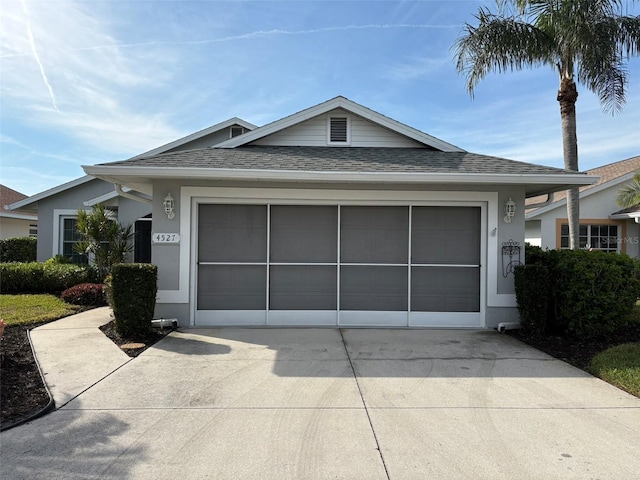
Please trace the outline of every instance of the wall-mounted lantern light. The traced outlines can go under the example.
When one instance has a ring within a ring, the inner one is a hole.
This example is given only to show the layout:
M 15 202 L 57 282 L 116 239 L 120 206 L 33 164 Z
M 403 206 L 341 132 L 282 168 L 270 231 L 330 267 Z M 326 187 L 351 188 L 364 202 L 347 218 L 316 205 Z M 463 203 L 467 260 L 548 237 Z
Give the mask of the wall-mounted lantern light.
M 174 212 L 175 205 L 175 201 L 173 197 L 172 197 L 170 193 L 169 192 L 165 198 L 164 197 L 163 205 L 165 213 L 170 221 L 172 219 L 175 217 L 175 210 Z
M 512 220 L 515 215 L 516 206 L 514 201 L 513 201 L 511 197 L 510 197 L 508 201 L 505 204 L 505 214 L 504 219 L 503 219 L 505 223 L 511 223 Z

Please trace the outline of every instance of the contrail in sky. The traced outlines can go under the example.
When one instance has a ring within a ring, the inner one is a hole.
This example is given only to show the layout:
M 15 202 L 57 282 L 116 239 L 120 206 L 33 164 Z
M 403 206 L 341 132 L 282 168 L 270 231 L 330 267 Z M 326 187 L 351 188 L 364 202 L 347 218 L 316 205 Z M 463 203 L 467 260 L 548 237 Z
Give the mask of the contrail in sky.
M 60 111 L 57 105 L 56 99 L 55 95 L 46 75 L 43 65 L 40 59 L 36 48 L 31 26 L 29 15 L 25 0 L 21 0 L 24 12 L 27 18 L 27 33 L 33 56 L 35 60 L 39 67 L 42 78 L 49 92 L 51 98 L 52 104 L 55 110 L 60 113 Z
M 286 35 L 292 36 L 339 31 L 375 29 L 439 29 L 460 28 L 460 25 L 440 25 L 418 24 L 367 24 L 365 25 L 357 25 L 337 26 L 306 30 L 300 30 L 296 31 L 277 29 L 256 31 L 238 35 L 209 39 L 185 41 L 154 41 L 124 44 L 118 44 L 100 45 L 75 48 L 71 50 L 85 51 L 115 48 L 128 48 L 149 46 L 172 45 L 198 45 L 218 43 L 269 36 Z M 27 52 L 20 54 L 12 54 L 0 55 L 0 58 L 15 57 L 29 55 Z

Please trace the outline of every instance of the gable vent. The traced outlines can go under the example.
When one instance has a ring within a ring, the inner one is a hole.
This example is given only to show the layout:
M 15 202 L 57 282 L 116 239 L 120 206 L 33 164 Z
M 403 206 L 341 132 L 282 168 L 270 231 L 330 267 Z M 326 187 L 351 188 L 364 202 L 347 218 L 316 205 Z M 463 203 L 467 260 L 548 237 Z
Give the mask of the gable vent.
M 230 129 L 230 138 L 233 138 L 237 136 L 241 135 L 246 132 L 245 131 L 243 127 L 239 126 L 231 126 Z
M 330 142 L 341 142 L 346 143 L 348 140 L 347 132 L 347 128 L 348 122 L 346 117 L 332 117 L 330 120 Z

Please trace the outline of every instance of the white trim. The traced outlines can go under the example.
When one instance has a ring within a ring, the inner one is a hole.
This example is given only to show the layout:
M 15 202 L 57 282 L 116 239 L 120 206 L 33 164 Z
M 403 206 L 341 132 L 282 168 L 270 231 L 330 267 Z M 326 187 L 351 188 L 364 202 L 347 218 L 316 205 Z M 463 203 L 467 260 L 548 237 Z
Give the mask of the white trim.
M 166 144 L 130 158 L 129 160 L 141 158 L 161 154 L 190 142 L 230 127 L 237 124 L 249 131 L 256 129 L 258 127 L 237 117 L 234 117 L 196 132 Z
M 8 210 L 15 210 L 39 201 L 43 199 L 83 184 L 93 180 L 100 180 L 92 176 L 88 175 L 57 186 L 14 203 L 7 206 Z
M 178 286 L 178 290 L 158 291 L 158 303 L 190 303 L 190 324 L 194 325 L 196 315 L 195 302 L 195 287 L 195 269 L 192 264 L 197 256 L 197 204 L 202 203 L 241 203 L 287 204 L 296 205 L 300 204 L 345 205 L 400 205 L 405 206 L 436 205 L 481 206 L 481 281 L 480 318 L 486 318 L 486 307 L 515 307 L 515 294 L 498 294 L 498 235 L 491 236 L 487 233 L 499 227 L 498 216 L 498 192 L 455 192 L 401 191 L 345 190 L 300 189 L 264 189 L 221 187 L 182 187 L 180 191 L 180 232 L 182 240 L 180 244 Z M 417 320 L 426 312 L 411 312 L 418 315 Z M 407 312 L 403 312 L 405 326 L 407 322 Z
M 77 219 L 77 215 L 78 209 L 53 209 L 53 222 L 52 245 L 52 257 L 62 254 L 62 247 L 63 241 L 62 237 L 61 222 L 62 218 L 72 218 Z
M 14 219 L 21 220 L 35 221 L 39 220 L 37 215 L 32 215 L 17 213 L 10 213 L 0 212 L 0 218 Z
M 111 191 L 104 194 L 89 200 L 83 202 L 83 205 L 89 207 L 111 200 L 117 197 L 119 197 L 118 196 L 117 192 L 113 191 Z
M 408 137 L 414 140 L 442 151 L 453 152 L 464 152 L 460 148 L 383 115 L 341 96 L 339 96 L 327 101 L 278 120 L 234 138 L 218 144 L 215 148 L 234 148 L 257 140 L 336 109 L 340 108 L 378 124 L 401 135 Z
M 237 169 L 188 168 L 166 167 L 113 167 L 99 166 L 82 166 L 86 173 L 117 183 L 123 183 L 121 178 L 139 177 L 150 183 L 150 179 L 173 179 L 240 180 L 312 182 L 384 183 L 405 184 L 417 183 L 432 184 L 484 184 L 535 185 L 579 186 L 593 184 L 599 177 L 590 177 L 583 174 L 494 174 L 472 173 L 427 173 L 405 172 L 360 172 L 281 170 Z

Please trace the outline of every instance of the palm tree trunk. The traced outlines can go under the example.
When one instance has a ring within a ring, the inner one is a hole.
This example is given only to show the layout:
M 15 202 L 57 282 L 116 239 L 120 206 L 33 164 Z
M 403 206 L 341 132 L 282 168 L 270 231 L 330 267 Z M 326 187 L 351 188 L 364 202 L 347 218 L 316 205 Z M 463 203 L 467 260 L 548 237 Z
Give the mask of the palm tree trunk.
M 578 95 L 576 85 L 573 79 L 562 76 L 560 84 L 560 88 L 558 92 L 557 99 L 560 105 L 563 143 L 564 165 L 564 169 L 572 171 L 578 171 L 578 155 L 576 125 L 576 114 L 575 105 Z M 574 250 L 579 248 L 579 187 L 573 187 L 567 191 L 567 215 L 569 227 L 570 244 L 570 248 Z

